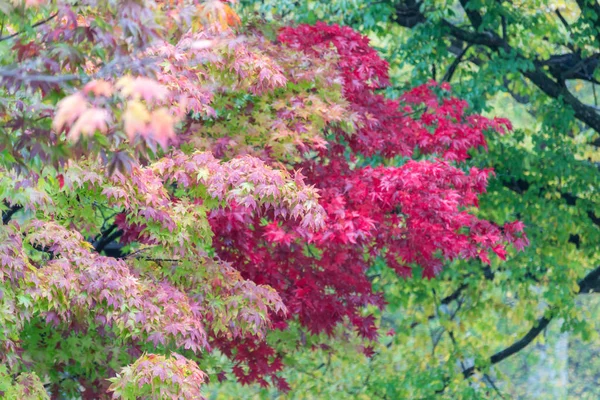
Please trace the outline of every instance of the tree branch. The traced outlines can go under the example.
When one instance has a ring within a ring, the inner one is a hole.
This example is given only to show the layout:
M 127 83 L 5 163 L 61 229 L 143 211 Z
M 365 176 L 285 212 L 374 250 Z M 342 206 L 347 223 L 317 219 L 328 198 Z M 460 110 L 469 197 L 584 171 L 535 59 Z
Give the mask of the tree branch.
M 94 243 L 94 247 L 96 252 L 100 253 L 104 250 L 107 245 L 119 237 L 123 234 L 123 230 L 116 230 L 117 227 L 116 224 L 112 224 L 107 230 L 103 231 L 100 238 Z
M 469 8 L 469 0 L 460 0 L 460 3 L 468 18 L 471 24 L 476 31 L 481 27 L 482 23 L 482 18 L 480 14 L 474 9 Z
M 467 44 L 467 46 L 460 52 L 456 58 L 452 63 L 442 79 L 442 82 L 450 82 L 458 66 L 462 60 L 467 51 L 469 50 L 472 45 L 473 44 Z
M 16 69 L 0 69 L 0 78 L 13 78 L 11 79 L 27 82 L 36 81 L 34 82 L 53 83 L 59 83 L 76 80 L 84 80 L 88 77 L 73 74 L 63 75 L 55 75 L 31 74 L 27 74 L 20 70 Z
M 397 21 L 400 25 L 405 27 L 412 28 L 417 25 L 426 21 L 425 16 L 421 13 L 420 8 L 420 2 L 413 0 L 406 0 L 402 2 L 397 4 L 395 8 L 395 16 Z
M 468 284 L 462 283 L 456 290 L 449 295 L 443 298 L 440 303 L 442 305 L 447 305 L 456 300 L 459 300 L 460 296 L 464 291 L 464 290 L 468 288 Z M 496 277 L 490 266 L 485 266 L 483 269 L 483 275 L 486 279 L 491 281 Z M 413 322 L 410 326 L 411 329 L 419 325 L 419 322 Z M 436 315 L 431 315 L 426 319 L 429 321 L 435 319 Z M 469 273 L 464 277 L 472 276 L 474 273 Z
M 530 344 L 550 323 L 553 316 L 540 318 L 534 325 L 522 338 L 508 347 L 496 353 L 490 357 L 490 364 L 493 365 L 517 353 Z M 584 294 L 594 290 L 595 286 L 597 286 L 600 275 L 600 265 L 578 282 L 579 288 L 576 294 Z M 464 378 L 467 378 L 473 375 L 477 369 L 473 366 L 463 371 Z
M 4 225 L 8 224 L 8 223 L 14 214 L 23 208 L 21 205 L 20 205 L 14 204 L 16 205 L 9 206 L 8 210 L 2 212 L 2 222 Z M 7 205 L 8 207 L 8 205 L 5 201 L 5 205 Z
M 584 104 L 568 91 L 564 82 L 554 80 L 545 74 L 542 63 L 530 61 L 517 50 L 512 48 L 508 43 L 495 33 L 490 31 L 476 32 L 464 29 L 454 25 L 446 20 L 442 20 L 441 25 L 446 28 L 451 36 L 471 44 L 484 46 L 496 52 L 503 50 L 505 54 L 514 54 L 517 59 L 530 62 L 533 68 L 522 68 L 521 73 L 552 99 L 560 99 L 574 110 L 575 117 L 596 131 L 600 133 L 600 116 L 594 108 Z M 395 8 L 405 13 L 397 15 L 397 22 L 403 26 L 412 27 L 427 20 L 419 10 L 419 4 L 413 0 L 403 3 Z M 600 16 L 600 7 L 596 4 L 592 9 L 597 10 Z M 578 0 L 581 8 L 586 0 Z
M 534 62 L 533 69 L 521 69 L 522 74 L 532 82 L 548 96 L 555 99 L 561 99 L 573 109 L 576 117 L 596 131 L 600 133 L 600 116 L 593 107 L 585 105 L 569 92 L 563 82 L 556 82 L 545 74 L 539 62 Z M 495 34 L 491 32 L 477 33 L 464 30 L 451 24 L 444 20 L 443 22 L 453 36 L 466 42 L 485 46 L 495 51 L 503 50 L 507 54 L 511 53 L 516 54 L 516 57 L 522 60 L 529 61 Z
M 484 376 L 488 382 L 495 391 L 500 398 L 504 400 L 505 400 L 505 398 L 497 386 L 494 382 L 490 377 L 489 375 L 485 374 L 484 375 Z
M 548 59 L 540 63 L 547 66 L 552 74 L 560 81 L 575 79 L 583 80 L 597 84 L 599 82 L 594 79 L 593 75 L 600 62 L 600 54 L 597 53 L 583 59 L 579 52 L 572 52 L 572 53 L 553 55 Z
M 525 105 L 530 102 L 530 97 L 519 94 L 510 89 L 510 81 L 505 77 L 502 78 L 504 89 L 519 103 Z M 457 56 L 461 54 L 463 50 L 463 41 L 458 41 L 457 39 L 456 43 L 451 44 L 448 49 L 451 53 Z M 482 61 L 474 57 L 471 57 L 464 60 L 480 67 L 484 64 Z M 529 111 L 530 115 L 533 111 Z
M 442 305 L 446 305 L 450 304 L 453 300 L 458 300 L 463 291 L 468 287 L 468 285 L 463 283 L 453 292 L 449 295 L 442 299 L 440 303 Z M 410 326 L 411 330 L 412 329 L 419 325 L 419 322 L 413 322 Z M 436 318 L 436 315 L 431 315 L 428 317 L 428 321 L 432 320 Z
M 571 27 L 570 26 L 563 16 L 561 12 L 558 9 L 554 11 L 558 17 L 565 28 L 569 31 L 571 31 Z
M 58 11 L 47 18 L 38 22 L 35 23 L 30 27 L 35 28 L 44 24 L 50 21 L 56 17 L 57 17 L 58 13 Z M 0 37 L 0 42 L 11 39 L 23 33 L 24 33 L 24 31 L 20 31 L 3 37 Z
M 512 178 L 509 180 L 505 180 L 501 179 L 502 185 L 516 193 L 521 195 L 528 191 L 530 187 L 530 183 L 522 179 L 516 179 Z M 541 196 L 544 192 L 551 191 L 556 191 L 565 202 L 568 206 L 575 206 L 578 200 L 582 200 L 581 198 L 571 193 L 560 191 L 559 189 L 551 188 L 544 186 L 539 189 L 540 191 L 539 195 Z M 596 226 L 600 227 L 600 216 L 596 215 L 592 210 L 587 210 L 586 213 L 591 222 Z

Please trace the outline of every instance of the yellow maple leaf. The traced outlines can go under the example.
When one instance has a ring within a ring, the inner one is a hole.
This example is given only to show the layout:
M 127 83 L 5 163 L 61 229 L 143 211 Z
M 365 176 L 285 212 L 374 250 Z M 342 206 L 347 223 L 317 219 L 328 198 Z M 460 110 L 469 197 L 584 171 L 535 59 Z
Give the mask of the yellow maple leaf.
M 144 137 L 147 133 L 147 125 L 151 118 L 150 114 L 144 105 L 136 100 L 128 102 L 123 116 L 124 130 L 129 140 L 132 141 L 138 133 Z
M 175 137 L 174 126 L 175 120 L 168 112 L 166 108 L 161 108 L 154 111 L 151 116 L 150 125 L 153 139 L 158 143 L 166 150 L 168 143 L 169 139 L 173 139 Z

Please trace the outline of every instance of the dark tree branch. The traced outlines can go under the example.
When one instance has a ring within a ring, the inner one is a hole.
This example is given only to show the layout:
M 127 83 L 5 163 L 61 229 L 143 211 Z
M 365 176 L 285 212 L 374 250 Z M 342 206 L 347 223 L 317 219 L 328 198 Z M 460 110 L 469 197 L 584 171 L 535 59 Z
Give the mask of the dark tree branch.
M 571 31 L 571 28 L 567 21 L 565 19 L 560 11 L 560 10 L 557 9 L 555 12 L 558 17 L 565 28 L 569 31 Z
M 470 48 L 473 45 L 469 44 L 458 54 L 458 55 L 454 61 L 452 63 L 442 79 L 442 82 L 450 82 L 458 66 L 462 60 L 466 53 Z
M 426 21 L 425 16 L 421 13 L 420 8 L 420 2 L 416 0 L 405 0 L 405 1 L 398 3 L 395 8 L 395 16 L 397 21 L 400 25 L 405 27 L 412 28 L 417 25 Z
M 116 224 L 112 224 L 109 228 L 102 232 L 101 237 L 93 244 L 96 252 L 101 253 L 107 246 L 107 245 L 115 240 L 123 234 L 123 230 L 116 230 L 117 227 Z
M 482 18 L 478 11 L 475 10 L 470 8 L 468 4 L 470 0 L 460 0 L 460 3 L 468 18 L 471 24 L 476 31 L 479 30 L 482 24 Z
M 591 56 L 586 58 L 582 58 L 580 53 L 575 52 L 573 53 L 554 55 L 547 60 L 541 62 L 541 65 L 547 66 L 552 74 L 560 81 L 575 79 L 579 79 L 594 83 L 600 83 L 594 79 L 593 75 L 600 62 L 600 54 L 594 54 Z
M 508 43 L 495 33 L 488 31 L 478 32 L 464 29 L 454 25 L 446 20 L 442 20 L 442 26 L 446 28 L 450 35 L 455 38 L 471 44 L 484 46 L 495 52 L 502 51 L 506 54 L 514 54 L 516 58 L 522 61 L 528 61 L 532 64 L 532 68 L 522 68 L 521 73 L 547 95 L 554 99 L 560 99 L 574 110 L 575 117 L 596 131 L 600 133 L 600 116 L 595 108 L 584 104 L 568 91 L 563 81 L 556 81 L 548 76 L 543 69 L 543 64 L 529 60 L 520 53 L 517 49 L 513 49 Z M 418 2 L 411 0 L 397 6 L 396 11 L 400 10 L 405 14 L 398 14 L 396 19 L 400 25 L 411 28 L 426 21 L 425 16 L 419 11 Z M 598 14 L 600 17 L 600 7 L 597 3 L 593 6 L 594 10 L 598 9 Z M 577 0 L 581 8 L 587 0 Z M 411 10 L 410 16 L 407 10 Z
M 463 283 L 457 288 L 454 292 L 442 299 L 440 303 L 443 305 L 447 305 L 451 303 L 453 301 L 458 300 L 463 291 L 468 287 L 468 285 Z
M 468 286 L 469 285 L 462 283 L 456 290 L 446 297 L 442 299 L 440 303 L 443 305 L 447 305 L 451 303 L 453 301 L 458 299 L 462 293 Z M 411 330 L 412 329 L 419 325 L 419 322 L 413 322 L 410 326 Z M 430 321 L 436 318 L 436 315 L 431 315 L 428 317 L 428 321 Z
M 470 43 L 485 46 L 495 51 L 501 49 L 510 50 L 510 46 L 496 34 L 488 31 L 482 32 L 475 32 L 458 27 L 443 19 L 442 25 L 447 28 L 451 35 L 460 40 Z
M 488 374 L 484 374 L 484 376 L 488 382 L 495 391 L 500 398 L 504 400 L 505 400 L 505 398 L 497 386 Z
M 567 205 L 574 206 L 576 205 L 577 200 L 580 200 L 580 198 L 570 193 L 560 192 L 560 195 L 562 199 L 564 199 Z M 588 210 L 586 214 L 591 221 L 593 223 L 599 227 L 600 227 L 600 217 L 596 215 L 593 211 L 589 210 Z
M 31 28 L 35 28 L 44 24 L 50 21 L 56 17 L 57 17 L 58 13 L 59 12 L 57 12 L 45 19 L 33 24 Z M 23 31 L 21 31 L 2 37 L 0 37 L 0 42 L 11 39 L 23 33 Z
M 596 131 L 600 133 L 600 116 L 593 107 L 585 105 L 569 92 L 563 82 L 556 82 L 545 74 L 540 63 L 534 63 L 533 69 L 525 69 L 521 71 L 524 75 L 548 96 L 555 99 L 561 99 L 573 109 L 576 117 Z M 491 32 L 477 33 L 464 30 L 449 23 L 444 20 L 444 25 L 448 28 L 451 34 L 457 38 L 470 43 L 482 45 L 496 51 L 502 50 L 506 53 L 516 53 L 517 57 L 524 61 L 526 59 L 495 34 Z
M 32 243 L 31 245 L 34 250 L 48 254 L 50 259 L 51 260 L 55 258 L 55 253 L 48 248 L 50 247 L 37 245 Z
M 515 179 L 513 178 L 509 180 L 501 180 L 501 183 L 507 188 L 521 195 L 530 189 L 530 185 L 527 181 L 520 179 Z M 563 192 L 557 189 L 553 189 L 546 187 L 541 187 L 539 195 L 541 196 L 543 192 L 548 191 L 552 191 L 556 190 L 560 195 L 567 205 L 572 206 L 576 206 L 578 200 L 583 200 L 577 196 L 567 192 Z M 592 223 L 599 227 L 600 227 L 600 216 L 596 215 L 593 211 L 587 210 L 586 214 Z
M 579 234 L 570 234 L 569 236 L 568 243 L 574 244 L 577 249 L 579 249 L 581 244 L 581 238 Z
M 468 288 L 468 284 L 463 283 L 453 292 L 449 295 L 443 298 L 440 302 L 441 305 L 447 305 L 454 301 L 459 301 L 462 293 Z M 483 275 L 486 280 L 493 281 L 495 275 L 490 266 L 485 266 L 483 269 Z M 413 322 L 410 326 L 411 329 L 419 325 L 419 322 Z M 435 319 L 436 315 L 431 315 L 428 317 L 428 321 Z M 468 277 L 473 275 L 473 273 L 469 273 L 464 277 Z
M 521 95 L 510 89 L 510 81 L 505 77 L 503 77 L 503 85 L 507 92 L 520 104 L 527 105 L 530 101 L 530 97 L 528 96 Z M 460 41 L 455 41 L 457 42 L 452 44 L 447 48 L 451 53 L 457 56 L 461 54 L 463 50 L 463 46 L 464 42 Z M 474 57 L 470 57 L 464 60 L 480 67 L 484 64 L 479 58 Z M 532 113 L 531 111 L 528 112 Z
M 21 205 L 12 205 L 14 206 L 9 206 L 8 210 L 2 212 L 2 222 L 4 225 L 8 224 L 8 223 L 14 214 L 23 208 Z M 8 205 L 5 201 L 5 205 L 7 205 L 8 207 Z
M 551 320 L 551 318 L 543 317 L 537 321 L 535 325 L 519 340 L 507 348 L 493 355 L 490 359 L 492 365 L 497 363 L 515 354 L 520 351 L 528 345 L 547 327 Z M 473 365 L 462 372 L 465 378 L 472 376 L 475 372 L 476 368 Z
M 483 46 L 493 51 L 508 54 L 513 54 L 520 61 L 528 61 L 531 66 L 521 69 L 522 74 L 548 96 L 554 99 L 559 99 L 572 108 L 577 119 L 583 122 L 600 134 L 600 116 L 595 108 L 584 104 L 569 92 L 565 84 L 565 80 L 572 79 L 593 79 L 592 74 L 598 64 L 595 58 L 586 59 L 574 64 L 572 63 L 577 53 L 561 59 L 555 56 L 550 64 L 542 62 L 529 60 L 507 43 L 504 26 L 502 37 L 493 32 L 486 31 L 480 32 L 481 24 L 481 16 L 476 11 L 468 10 L 466 6 L 467 0 L 460 0 L 475 31 L 463 29 L 444 20 L 442 24 L 453 38 L 458 39 L 472 45 L 478 45 Z M 508 347 L 498 352 L 490 357 L 490 363 L 494 365 L 526 348 L 549 324 L 554 316 L 547 316 L 539 319 L 531 329 L 520 339 Z M 420 12 L 418 2 L 411 0 L 396 6 L 396 20 L 400 25 L 410 28 L 426 21 L 425 16 Z M 596 292 L 600 286 L 600 265 L 580 280 L 578 294 Z M 586 9 L 591 9 L 595 15 L 591 24 L 600 28 L 600 7 L 595 0 L 576 0 L 582 11 Z M 564 193 L 560 195 L 569 203 L 575 204 L 577 198 L 570 194 Z M 600 226 L 600 217 L 596 216 L 592 211 L 588 211 L 588 216 L 592 222 Z M 465 378 L 472 376 L 476 369 L 474 365 L 463 372 Z M 560 13 L 556 13 L 566 28 L 570 28 Z M 543 68 L 549 68 L 555 79 L 549 76 Z M 463 290 L 461 285 L 459 291 Z
M 578 282 L 579 289 L 577 294 L 586 294 L 594 292 L 597 290 L 598 284 L 600 281 L 600 266 L 595 269 L 591 271 L 588 275 Z
M 553 316 L 540 318 L 534 325 L 521 339 L 490 357 L 490 361 L 491 365 L 496 364 L 513 355 L 520 351 L 530 344 L 550 323 Z M 576 294 L 583 294 L 593 292 L 598 283 L 600 276 L 600 265 L 578 282 L 579 288 Z M 473 375 L 477 369 L 473 366 L 463 371 L 464 378 L 467 378 Z
M 514 100 L 518 102 L 519 104 L 526 105 L 530 103 L 530 97 L 526 95 L 520 95 L 510 88 L 510 84 L 511 82 L 505 77 L 504 76 L 503 81 L 504 87 Z M 527 110 L 531 115 L 535 116 L 535 112 L 531 110 Z

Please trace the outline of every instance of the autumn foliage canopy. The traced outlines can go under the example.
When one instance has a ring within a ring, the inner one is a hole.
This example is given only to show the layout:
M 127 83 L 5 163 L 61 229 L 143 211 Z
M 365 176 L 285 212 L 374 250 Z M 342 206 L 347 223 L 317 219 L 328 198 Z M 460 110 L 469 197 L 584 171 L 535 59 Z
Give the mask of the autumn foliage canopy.
M 23 7 L 0 2 L 9 22 L 4 26 L 0 51 L 9 50 L 0 69 L 0 153 L 0 189 L 4 221 L 0 233 L 0 358 L 14 380 L 3 389 L 31 393 L 80 393 L 85 398 L 115 397 L 202 398 L 201 385 L 210 379 L 232 379 L 287 389 L 287 383 L 277 374 L 284 368 L 283 355 L 267 339 L 269 332 L 298 324 L 306 333 L 331 335 L 339 328 L 363 338 L 365 354 L 379 333 L 378 322 L 367 309 L 385 307 L 382 295 L 374 292 L 366 271 L 377 260 L 382 260 L 402 278 L 416 273 L 433 279 L 450 260 L 504 258 L 509 244 L 519 250 L 528 244 L 520 221 L 500 226 L 475 216 L 479 197 L 494 172 L 466 166 L 472 152 L 487 148 L 484 134 L 504 134 L 511 129 L 509 121 L 470 114 L 467 103 L 452 96 L 449 85 L 432 82 L 390 100 L 378 92 L 388 84 L 388 64 L 370 47 L 368 39 L 349 28 L 321 23 L 282 28 L 251 21 L 243 24 L 228 3 L 218 1 L 153 3 L 141 1 L 98 2 L 88 0 L 50 4 L 28 0 Z M 231 369 L 220 369 L 216 354 L 226 358 Z

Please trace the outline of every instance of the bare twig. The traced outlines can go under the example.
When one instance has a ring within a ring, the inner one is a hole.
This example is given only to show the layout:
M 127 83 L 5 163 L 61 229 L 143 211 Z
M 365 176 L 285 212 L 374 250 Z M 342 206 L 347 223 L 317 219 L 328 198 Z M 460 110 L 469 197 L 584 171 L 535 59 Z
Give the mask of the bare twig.
M 571 27 L 570 26 L 566 20 L 561 13 L 560 10 L 557 9 L 555 12 L 558 17 L 565 28 L 569 31 L 571 31 Z
M 458 66 L 462 60 L 467 51 L 469 50 L 472 45 L 473 44 L 468 44 L 455 59 L 452 63 L 442 79 L 442 82 L 450 82 Z
M 31 28 L 35 28 L 44 24 L 48 22 L 57 17 L 58 13 L 58 11 L 47 18 L 38 22 L 33 24 Z M 24 31 L 20 31 L 3 37 L 0 37 L 0 42 L 11 39 L 23 33 L 24 33 Z M 2 22 L 2 29 L 4 26 L 4 19 Z M 1 30 L 0 31 L 0 36 L 1 34 L 3 29 Z
M 500 398 L 504 400 L 505 398 L 496 385 L 493 381 L 489 376 L 488 374 L 484 374 L 484 378 L 487 380 L 490 385 L 495 391 Z

